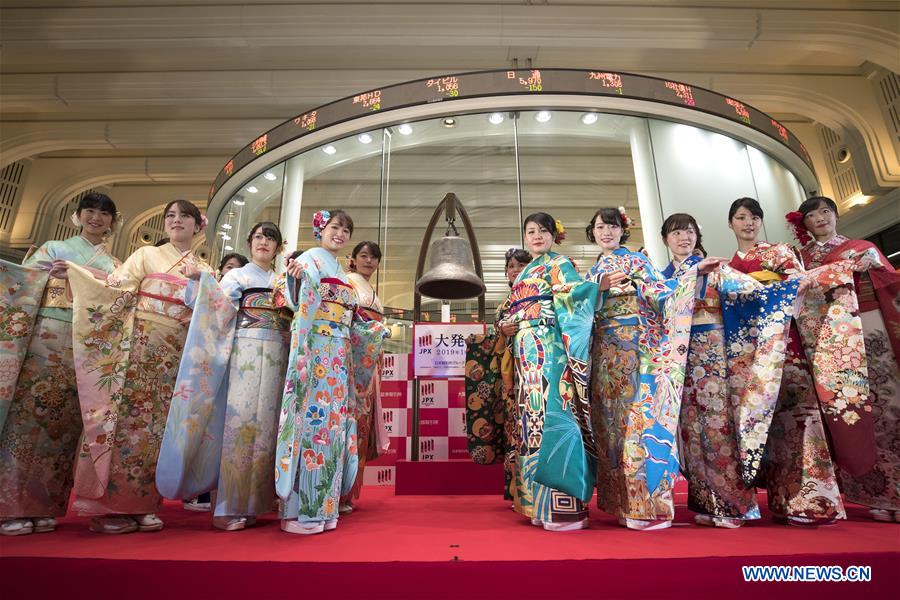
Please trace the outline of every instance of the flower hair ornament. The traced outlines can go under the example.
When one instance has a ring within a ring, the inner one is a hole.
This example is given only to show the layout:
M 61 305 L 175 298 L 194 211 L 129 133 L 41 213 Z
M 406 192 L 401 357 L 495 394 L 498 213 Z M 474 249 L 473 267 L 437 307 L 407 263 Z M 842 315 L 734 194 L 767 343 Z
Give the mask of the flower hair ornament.
M 804 215 L 798 211 L 793 211 L 786 214 L 785 218 L 787 222 L 792 229 L 795 237 L 803 246 L 807 245 L 812 239 L 807 228 L 803 223 Z
M 209 222 L 208 217 L 205 215 L 201 215 L 200 225 L 200 229 L 198 233 L 202 233 L 208 226 Z
M 316 240 L 321 240 L 321 233 L 330 219 L 330 212 L 326 210 L 320 210 L 313 214 L 312 223 L 313 234 Z
M 556 233 L 554 237 L 554 243 L 561 244 L 565 240 L 566 236 L 566 230 L 564 226 L 560 220 L 556 219 L 555 222 Z
M 628 216 L 625 210 L 624 206 L 618 206 L 617 209 L 622 220 L 623 224 L 623 233 L 627 233 L 630 232 L 630 228 L 636 224 L 634 220 Z

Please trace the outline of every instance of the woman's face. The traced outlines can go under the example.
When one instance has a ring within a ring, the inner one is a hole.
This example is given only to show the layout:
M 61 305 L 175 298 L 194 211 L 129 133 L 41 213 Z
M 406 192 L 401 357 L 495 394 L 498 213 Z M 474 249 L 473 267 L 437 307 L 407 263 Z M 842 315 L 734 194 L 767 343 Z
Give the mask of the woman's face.
M 753 215 L 746 207 L 740 207 L 729 222 L 729 226 L 734 232 L 737 239 L 748 242 L 755 242 L 757 239 L 762 226 L 762 220 L 759 216 Z
M 242 266 L 240 262 L 237 258 L 232 257 L 223 265 L 221 270 L 219 274 L 220 278 L 232 269 L 239 268 Z
M 254 260 L 265 263 L 272 263 L 280 248 L 276 240 L 265 235 L 262 228 L 258 228 L 250 238 L 250 243 L 251 255 Z
M 610 224 L 606 223 L 598 216 L 595 221 L 593 232 L 595 242 L 601 249 L 604 253 L 608 253 L 619 248 L 623 232 L 622 227 L 617 224 Z
M 351 231 L 338 219 L 331 219 L 326 225 L 321 234 L 321 247 L 336 255 L 351 239 Z
M 506 274 L 509 284 L 513 284 L 518 276 L 527 265 L 528 264 L 520 262 L 514 258 L 511 258 L 508 262 L 506 269 Z
M 689 226 L 684 229 L 675 229 L 666 234 L 665 239 L 666 244 L 674 256 L 680 260 L 690 256 L 696 247 L 697 239 L 697 234 L 693 227 Z
M 540 255 L 545 254 L 550 251 L 553 241 L 553 233 L 540 224 L 535 222 L 530 222 L 525 225 L 524 235 L 527 248 L 532 255 Z
M 828 240 L 836 234 L 836 223 L 837 215 L 828 205 L 823 202 L 815 209 L 806 214 L 804 218 L 803 223 L 810 232 L 818 239 Z
M 165 222 L 164 226 L 166 234 L 172 243 L 187 242 L 192 240 L 195 234 L 200 232 L 200 225 L 193 216 L 183 211 L 178 204 L 173 204 L 168 210 L 165 215 Z
M 77 216 L 82 228 L 84 234 L 95 236 L 103 236 L 110 230 L 115 216 L 106 211 L 101 210 L 97 208 L 82 208 Z
M 353 259 L 355 271 L 367 279 L 371 277 L 380 264 L 380 259 L 375 256 L 371 251 L 368 246 L 364 246 Z

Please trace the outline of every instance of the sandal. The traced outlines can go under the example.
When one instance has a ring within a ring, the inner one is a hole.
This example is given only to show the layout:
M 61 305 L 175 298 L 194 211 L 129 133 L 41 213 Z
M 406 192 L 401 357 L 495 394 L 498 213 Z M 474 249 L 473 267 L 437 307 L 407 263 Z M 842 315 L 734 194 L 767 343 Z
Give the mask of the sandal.
M 138 530 L 142 532 L 154 532 L 162 530 L 164 525 L 163 521 L 153 513 L 138 515 L 131 515 L 131 517 L 137 525 Z
M 31 519 L 23 518 L 4 520 L 0 526 L 0 535 L 9 536 L 27 535 L 34 532 L 34 526 Z
M 33 519 L 33 529 L 35 533 L 51 532 L 55 530 L 57 525 L 56 519 L 52 517 L 39 517 Z
M 704 526 L 734 529 L 741 527 L 745 523 L 742 519 L 709 515 L 705 514 L 698 514 L 693 518 L 696 524 Z
M 245 529 L 247 525 L 247 518 L 234 516 L 235 517 L 222 516 L 222 517 L 213 517 L 213 526 L 218 529 L 226 531 L 237 531 Z
M 283 519 L 281 522 L 281 530 L 290 533 L 304 535 L 311 535 L 321 533 L 325 530 L 325 522 L 302 522 L 290 519 Z
M 138 525 L 132 518 L 123 515 L 119 516 L 112 515 L 110 516 L 93 517 L 90 523 L 90 531 L 98 533 L 111 534 L 122 534 L 134 532 L 138 530 Z

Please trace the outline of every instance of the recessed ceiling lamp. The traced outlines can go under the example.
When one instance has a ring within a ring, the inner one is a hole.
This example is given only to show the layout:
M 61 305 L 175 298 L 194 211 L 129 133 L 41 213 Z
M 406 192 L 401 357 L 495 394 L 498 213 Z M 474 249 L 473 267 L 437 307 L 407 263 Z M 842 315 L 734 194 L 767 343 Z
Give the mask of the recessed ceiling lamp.
M 405 123 L 398 126 L 398 132 L 403 135 L 410 135 L 413 131 L 413 129 L 411 125 Z
M 236 199 L 232 201 L 235 206 L 244 206 L 246 202 L 240 199 Z
M 449 128 L 453 128 L 456 124 L 456 120 L 453 118 L 448 117 L 448 118 L 443 119 L 442 123 L 444 127 Z
M 270 181 L 274 181 L 278 178 L 277 177 L 274 173 L 270 172 L 266 172 L 264 176 L 265 179 Z
M 251 193 L 256 193 L 259 191 L 257 187 L 252 185 L 248 187 L 245 190 Z
M 337 152 L 336 148 L 332 145 L 328 145 L 323 148 L 323 152 L 329 155 L 333 155 Z
M 232 225 L 227 223 L 223 224 L 222 224 L 221 228 L 224 230 L 228 230 L 232 229 Z
M 598 117 L 597 113 L 592 112 L 588 112 L 581 116 L 581 122 L 586 125 L 590 125 L 596 123 L 599 117 Z
M 363 144 L 368 144 L 372 142 L 373 141 L 373 137 L 369 134 L 367 133 L 363 133 L 358 136 L 358 141 Z
M 552 113 L 549 111 L 543 110 L 536 113 L 535 118 L 538 122 L 545 123 L 549 121 L 552 117 Z
M 235 249 L 233 247 L 229 245 L 225 245 L 223 249 L 226 251 L 231 251 Z
M 495 125 L 499 124 L 503 122 L 505 118 L 502 113 L 497 112 L 491 114 L 488 118 L 490 123 Z
M 231 240 L 231 237 L 223 232 L 222 235 L 222 239 L 226 241 L 227 241 Z

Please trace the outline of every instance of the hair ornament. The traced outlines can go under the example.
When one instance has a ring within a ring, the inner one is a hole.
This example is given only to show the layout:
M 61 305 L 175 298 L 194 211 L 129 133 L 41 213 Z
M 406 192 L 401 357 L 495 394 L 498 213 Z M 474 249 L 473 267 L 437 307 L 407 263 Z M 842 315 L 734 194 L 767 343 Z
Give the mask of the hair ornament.
M 625 233 L 629 232 L 631 227 L 635 225 L 635 221 L 627 215 L 624 206 L 618 206 L 617 209 L 624 225 L 623 230 Z
M 312 219 L 312 224 L 313 234 L 316 240 L 321 240 L 321 233 L 331 217 L 330 212 L 326 210 L 320 210 L 315 212 Z
M 73 212 L 70 216 L 70 222 L 71 222 L 73 226 L 81 228 L 81 223 L 78 217 L 77 211 Z
M 201 213 L 200 225 L 199 223 L 200 228 L 200 232 L 202 232 L 208 227 L 209 221 L 207 216 L 202 214 Z
M 787 222 L 792 229 L 795 237 L 803 246 L 807 245 L 812 239 L 808 230 L 804 224 L 804 214 L 798 211 L 793 211 L 786 214 L 785 218 Z
M 505 253 L 505 262 L 509 263 L 508 262 L 513 255 L 517 252 L 518 248 L 514 247 L 510 247 Z
M 566 236 L 566 230 L 564 226 L 560 220 L 556 219 L 555 221 L 556 233 L 554 237 L 554 243 L 560 244 L 565 240 Z

